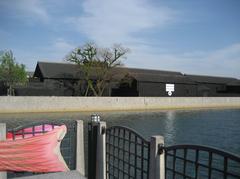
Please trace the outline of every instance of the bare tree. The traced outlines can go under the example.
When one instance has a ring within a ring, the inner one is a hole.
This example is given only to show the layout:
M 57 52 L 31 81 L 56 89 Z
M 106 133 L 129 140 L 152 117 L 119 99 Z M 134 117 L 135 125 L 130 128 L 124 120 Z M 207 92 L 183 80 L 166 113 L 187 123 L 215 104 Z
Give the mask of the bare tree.
M 85 84 L 86 87 L 84 91 L 84 96 L 92 96 L 90 95 L 99 96 L 103 96 L 104 90 L 108 87 L 110 83 L 114 78 L 116 74 L 114 74 L 115 68 L 123 66 L 121 59 L 126 58 L 126 54 L 129 52 L 129 48 L 125 48 L 120 45 L 115 45 L 110 48 L 101 48 L 97 47 L 95 43 L 86 43 L 83 47 L 77 48 L 70 53 L 67 57 L 66 60 L 73 63 L 77 64 L 82 72 L 84 76 L 84 80 L 81 81 L 81 85 Z

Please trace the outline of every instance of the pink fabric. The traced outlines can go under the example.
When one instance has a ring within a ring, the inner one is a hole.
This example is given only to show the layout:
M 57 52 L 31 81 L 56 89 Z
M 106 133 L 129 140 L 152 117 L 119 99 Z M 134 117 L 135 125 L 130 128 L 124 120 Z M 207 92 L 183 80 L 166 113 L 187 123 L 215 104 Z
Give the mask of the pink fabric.
M 27 128 L 25 128 L 15 132 L 15 139 L 22 139 L 23 137 L 22 132 L 26 133 L 29 132 L 27 133 L 31 133 L 33 132 L 33 128 L 31 127 Z M 44 131 L 47 132 L 52 131 L 53 129 L 53 127 L 56 128 L 60 126 L 53 126 L 52 128 L 52 125 L 46 124 L 44 126 Z M 24 138 L 28 138 L 34 136 L 42 135 L 44 133 L 35 133 L 35 135 L 31 134 L 24 134 Z M 35 132 L 42 132 L 43 130 L 43 129 L 42 125 L 38 125 L 40 126 L 35 126 L 34 129 Z M 13 134 L 12 132 L 8 132 L 6 138 L 7 136 L 7 140 L 12 140 L 13 138 Z
M 0 171 L 19 171 L 40 172 L 56 172 L 67 171 L 69 170 L 60 152 L 60 144 L 65 135 L 67 130 L 65 125 L 63 125 L 58 127 L 51 131 L 41 135 L 28 138 L 24 139 L 12 140 L 0 141 Z

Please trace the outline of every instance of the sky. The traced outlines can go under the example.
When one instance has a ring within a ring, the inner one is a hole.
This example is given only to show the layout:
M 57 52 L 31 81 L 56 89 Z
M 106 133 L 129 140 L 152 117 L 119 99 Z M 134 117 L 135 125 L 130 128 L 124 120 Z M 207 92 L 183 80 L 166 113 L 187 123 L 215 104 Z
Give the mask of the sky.
M 188 74 L 193 74 L 234 77 L 240 78 L 240 0 L 202 0 L 198 1 L 192 0 L 170 0 L 166 1 L 160 0 L 123 0 L 119 1 L 111 0 L 0 0 L 0 50 L 12 50 L 17 62 L 25 64 L 28 71 L 34 71 L 37 61 L 63 62 L 66 56 L 74 49 L 88 42 L 95 42 L 98 46 L 105 47 L 110 47 L 114 44 L 121 44 L 125 47 L 130 48 L 131 52 L 127 56 L 122 62 L 128 67 L 175 71 L 179 71 Z

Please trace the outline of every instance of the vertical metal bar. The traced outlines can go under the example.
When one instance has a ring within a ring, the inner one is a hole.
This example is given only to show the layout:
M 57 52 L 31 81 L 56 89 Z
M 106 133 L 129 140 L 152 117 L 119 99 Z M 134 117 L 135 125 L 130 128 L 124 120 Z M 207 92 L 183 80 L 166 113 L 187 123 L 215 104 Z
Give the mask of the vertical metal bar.
M 168 152 L 169 151 L 165 150 L 165 174 L 167 178 L 167 172 L 168 164 L 167 166 L 168 162 L 167 164 L 168 156 L 167 158 L 168 154 Z
M 111 148 L 112 148 L 110 144 L 111 139 L 112 135 L 111 137 L 111 131 L 108 132 L 108 130 L 106 130 L 106 135 L 108 142 L 107 140 L 108 145 L 108 149 L 107 156 L 108 154 L 107 158 L 108 156 L 107 170 L 108 175 L 107 178 L 109 176 L 110 172 L 110 166 L 109 168 L 110 164 L 110 161 L 111 163 L 110 158 Z
M 16 131 L 12 130 L 13 140 L 15 140 L 15 132 Z
M 96 179 L 106 179 L 106 135 L 105 131 L 106 127 L 106 122 L 97 122 L 97 135 L 96 150 L 97 148 L 96 157 Z
M 130 153 L 131 149 L 130 151 L 131 143 L 131 133 L 129 132 L 128 131 L 129 135 L 129 148 L 128 155 L 129 159 L 128 157 L 128 164 L 129 162 L 128 167 L 128 172 L 129 176 L 131 176 L 130 169 Z
M 35 126 L 32 126 L 32 131 L 34 137 L 35 135 Z
M 226 157 L 224 157 L 224 179 L 227 179 L 228 163 L 228 158 Z
M 25 138 L 24 128 L 23 130 L 22 128 L 22 138 Z
M 197 148 L 196 153 L 196 154 L 195 158 L 196 156 L 195 161 L 195 179 L 198 179 L 198 165 L 199 155 L 199 151 Z
M 134 161 L 135 159 L 134 163 L 134 167 L 135 165 L 134 170 L 134 175 L 136 179 L 137 167 L 137 136 L 135 135 L 134 141 L 135 140 L 134 144 L 134 148 L 135 152 L 134 152 L 135 154 Z
M 113 167 L 114 165 L 113 169 L 113 176 L 116 177 L 115 175 L 114 175 L 116 170 L 115 165 L 114 167 L 116 159 L 115 155 L 116 145 L 115 147 L 115 142 L 116 136 L 115 138 L 116 128 L 114 128 L 113 133 Z
M 147 175 L 149 179 L 150 173 L 149 175 L 150 171 L 149 173 L 150 169 L 150 141 L 148 144 L 148 151 L 147 149 L 148 153 L 148 164 L 147 169 L 148 167 L 147 171 Z
M 144 159 L 143 161 L 144 155 L 143 151 L 144 147 L 144 143 L 142 139 L 141 142 L 141 179 L 143 179 L 143 175 L 144 165 L 143 167 Z
M 209 152 L 209 159 L 208 163 L 209 161 L 208 165 L 209 169 L 208 167 L 208 178 L 212 179 L 211 178 L 212 172 L 212 152 Z
M 187 163 L 186 158 L 187 154 L 187 150 L 188 149 L 184 148 L 184 164 L 183 173 L 185 178 L 186 174 L 186 165 Z
M 125 136 L 126 138 L 125 133 L 126 135 L 125 129 L 123 129 L 123 171 L 125 171 L 125 162 L 124 158 L 125 154 Z M 123 173 L 123 178 L 125 178 L 125 173 Z
M 173 178 L 175 179 L 175 175 L 176 167 L 175 169 L 176 165 L 175 167 L 176 159 L 176 149 L 174 149 L 173 152 Z
M 45 133 L 45 124 L 43 124 L 42 127 L 42 133 Z
M 93 133 L 92 129 L 93 131 L 92 123 L 88 123 L 88 179 L 93 179 L 93 161 L 92 157 L 93 153 L 93 148 L 92 144 L 93 140 L 92 138 L 93 136 L 92 131 Z
M 118 153 L 117 151 L 118 159 L 118 169 L 119 169 L 120 163 L 119 165 L 120 161 L 119 158 L 120 160 L 119 155 L 120 151 L 119 153 L 120 150 L 119 146 L 120 148 L 119 144 L 120 146 L 120 139 L 118 137 Z M 120 138 L 120 127 L 118 130 L 118 135 Z M 120 174 L 119 170 L 118 171 L 118 179 L 119 177 L 119 172 Z

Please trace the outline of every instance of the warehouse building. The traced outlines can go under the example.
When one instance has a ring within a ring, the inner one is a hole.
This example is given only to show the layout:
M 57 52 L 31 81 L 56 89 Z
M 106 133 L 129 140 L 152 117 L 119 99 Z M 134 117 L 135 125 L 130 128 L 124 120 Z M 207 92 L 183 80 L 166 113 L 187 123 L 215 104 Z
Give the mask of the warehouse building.
M 114 72 L 116 76 L 104 93 L 104 96 L 150 96 L 154 97 L 159 96 L 163 97 L 166 96 L 184 97 L 191 96 L 240 96 L 240 80 L 235 78 L 217 77 L 208 76 L 190 75 L 183 74 L 180 72 L 153 70 L 129 68 L 116 68 Z M 84 84 L 79 85 L 79 81 L 84 81 L 84 74 L 78 66 L 73 64 L 65 63 L 38 62 L 33 76 L 30 80 L 29 85 L 26 87 L 16 88 L 16 95 L 25 96 L 79 96 L 83 95 L 81 92 Z

